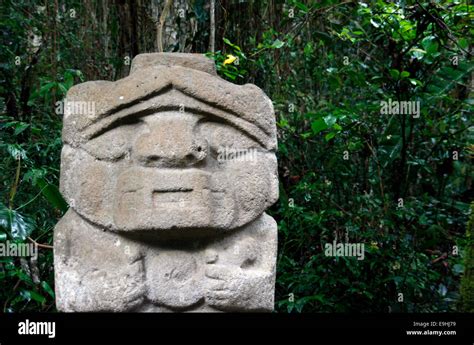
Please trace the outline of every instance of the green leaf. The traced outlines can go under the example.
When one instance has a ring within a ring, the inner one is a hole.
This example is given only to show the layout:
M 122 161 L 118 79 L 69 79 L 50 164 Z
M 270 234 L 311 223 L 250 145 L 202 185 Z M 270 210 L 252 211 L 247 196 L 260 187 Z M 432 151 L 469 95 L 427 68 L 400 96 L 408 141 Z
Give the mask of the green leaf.
M 435 37 L 431 35 L 424 38 L 421 43 L 423 47 L 429 55 L 435 53 L 438 49 L 438 42 L 437 42 Z
M 0 242 L 3 242 L 7 240 L 7 234 L 3 232 L 0 232 Z
M 61 83 L 58 83 L 59 90 L 61 91 L 61 94 L 65 96 L 67 92 L 67 86 L 66 88 L 65 84 Z
M 14 240 L 21 240 L 23 241 L 30 235 L 34 228 L 34 221 L 16 211 L 8 208 L 4 205 L 0 203 L 0 228 L 9 233 Z
M 7 144 L 7 152 L 16 160 L 20 158 L 23 160 L 27 159 L 26 158 L 26 151 L 18 144 Z
M 43 178 L 37 178 L 37 184 L 41 191 L 44 196 L 52 206 L 62 211 L 62 212 L 66 212 L 69 206 L 60 193 L 58 188 L 54 185 L 50 184 Z
M 427 52 L 425 50 L 418 48 L 411 48 L 409 52 L 412 53 L 412 57 L 419 60 L 423 58 Z
M 428 217 L 424 214 L 422 214 L 418 219 L 419 224 L 423 225 L 427 225 L 428 223 Z
M 41 285 L 46 292 L 53 298 L 55 298 L 55 295 L 53 290 L 49 284 L 45 281 L 43 281 L 42 280 Z
M 30 290 L 22 290 L 20 293 L 23 298 L 27 300 L 33 300 L 38 302 L 42 304 L 46 302 L 46 298 L 34 291 Z
M 232 80 L 235 80 L 237 76 L 235 74 L 231 73 L 230 73 L 227 71 L 223 71 L 224 75 L 225 75 Z
M 48 82 L 40 87 L 39 95 L 43 97 L 54 87 L 56 86 L 56 83 L 54 82 Z
M 73 86 L 74 82 L 73 76 L 69 75 L 68 76 L 65 80 L 64 87 L 65 85 L 66 90 L 68 90 Z
M 225 38 L 223 38 L 224 43 L 225 43 L 238 51 L 242 50 L 241 49 L 240 47 L 230 42 L 229 39 Z
M 410 83 L 413 85 L 417 86 L 421 86 L 423 85 L 421 81 L 418 80 L 413 78 L 409 78 Z
M 314 51 L 314 50 L 313 46 L 311 42 L 309 42 L 305 45 L 304 50 L 304 55 L 307 57 L 311 57 Z
M 335 124 L 337 119 L 336 118 L 336 117 L 332 115 L 328 115 L 323 118 L 325 122 L 327 125 L 327 127 L 331 127 Z
M 325 121 L 321 118 L 312 122 L 311 127 L 314 133 L 314 134 L 318 134 L 320 132 L 324 130 L 328 127 Z
M 400 75 L 401 79 L 402 79 L 406 78 L 410 76 L 410 73 L 407 71 L 402 71 Z
M 372 19 L 370 19 L 370 23 L 376 28 L 377 28 L 381 25 L 380 24 L 376 22 Z
M 79 70 L 74 70 L 75 73 L 78 78 L 79 76 L 80 81 L 82 82 L 86 81 L 85 80 L 83 73 Z
M 424 55 L 425 53 L 426 55 L 426 51 L 422 49 L 418 48 L 412 48 L 408 51 L 411 52 L 417 52 Z
M 15 136 L 19 134 L 25 130 L 29 127 L 29 124 L 20 122 L 15 127 L 14 136 L 15 134 Z
M 458 41 L 459 46 L 464 49 L 467 49 L 468 45 L 468 40 L 465 38 L 460 38 Z
M 336 133 L 337 132 L 331 132 L 327 134 L 326 133 L 325 140 L 328 141 L 335 137 Z
M 397 80 L 399 79 L 400 73 L 398 70 L 394 69 L 390 69 L 390 74 L 392 77 L 393 78 Z
M 276 39 L 273 43 L 271 47 L 274 48 L 278 49 L 284 46 L 285 44 L 284 42 L 278 39 Z
M 305 13 L 307 13 L 309 9 L 308 8 L 305 4 L 297 1 L 295 1 L 295 3 L 296 7 L 297 7 Z

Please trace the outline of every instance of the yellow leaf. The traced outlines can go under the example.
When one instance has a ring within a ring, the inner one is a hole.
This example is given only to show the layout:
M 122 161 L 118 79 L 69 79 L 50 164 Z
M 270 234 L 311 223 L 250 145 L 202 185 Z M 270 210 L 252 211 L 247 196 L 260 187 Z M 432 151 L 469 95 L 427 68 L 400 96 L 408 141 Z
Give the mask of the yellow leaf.
M 227 54 L 227 58 L 223 63 L 223 65 L 230 64 L 232 64 L 237 58 L 234 56 L 229 54 L 228 56 Z

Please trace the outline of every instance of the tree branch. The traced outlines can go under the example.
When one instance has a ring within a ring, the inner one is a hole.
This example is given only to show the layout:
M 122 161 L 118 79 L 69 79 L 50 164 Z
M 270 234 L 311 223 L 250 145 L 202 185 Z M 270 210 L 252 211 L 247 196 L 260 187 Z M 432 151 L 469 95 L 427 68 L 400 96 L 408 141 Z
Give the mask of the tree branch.
M 172 3 L 172 0 L 167 0 L 165 4 L 162 12 L 160 18 L 157 30 L 157 44 L 158 52 L 163 52 L 163 28 L 169 11 Z

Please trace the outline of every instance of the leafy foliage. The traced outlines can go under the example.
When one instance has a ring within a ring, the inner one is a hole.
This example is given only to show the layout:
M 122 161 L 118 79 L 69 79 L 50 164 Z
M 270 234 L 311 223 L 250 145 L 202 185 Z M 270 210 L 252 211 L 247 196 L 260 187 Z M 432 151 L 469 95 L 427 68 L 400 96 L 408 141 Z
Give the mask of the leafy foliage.
M 461 292 L 460 305 L 459 307 L 460 311 L 469 312 L 471 313 L 474 312 L 474 280 L 473 276 L 474 272 L 474 238 L 473 234 L 474 224 L 474 203 L 471 203 L 471 212 L 470 219 L 467 225 L 466 234 L 465 256 L 464 263 L 465 267 L 463 276 L 462 276 L 460 292 Z

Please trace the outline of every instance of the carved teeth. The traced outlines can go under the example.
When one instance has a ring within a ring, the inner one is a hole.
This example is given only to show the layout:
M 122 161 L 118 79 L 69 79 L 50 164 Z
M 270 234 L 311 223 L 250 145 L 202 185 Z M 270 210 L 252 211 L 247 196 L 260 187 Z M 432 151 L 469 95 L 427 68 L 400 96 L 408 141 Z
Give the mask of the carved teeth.
M 177 187 L 173 188 L 164 188 L 155 190 L 154 192 L 165 193 L 185 192 L 191 192 L 194 190 L 191 188 L 180 187 Z

